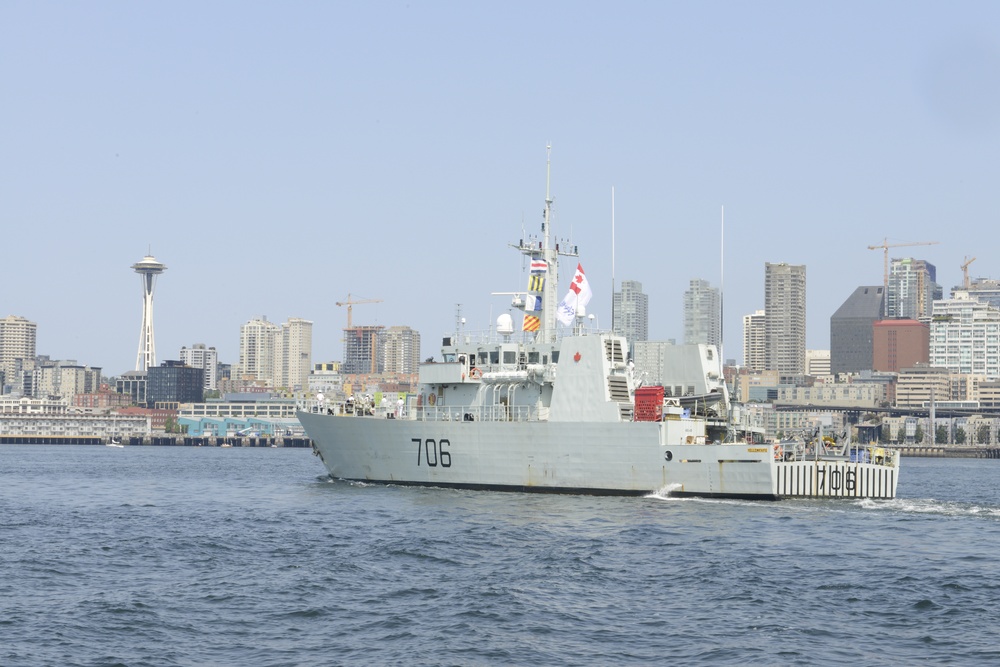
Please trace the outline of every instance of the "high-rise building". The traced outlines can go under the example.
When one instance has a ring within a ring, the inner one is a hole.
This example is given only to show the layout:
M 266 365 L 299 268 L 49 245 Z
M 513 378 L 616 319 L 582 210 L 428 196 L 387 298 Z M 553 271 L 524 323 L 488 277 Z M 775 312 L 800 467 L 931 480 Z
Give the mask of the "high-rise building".
M 343 374 L 368 374 L 381 372 L 382 365 L 379 353 L 378 338 L 380 333 L 385 327 L 381 325 L 355 326 L 344 329 L 344 356 L 342 370 Z
M 774 370 L 786 375 L 800 375 L 804 373 L 805 360 L 806 320 L 806 267 L 802 265 L 792 265 L 784 263 L 765 263 L 765 340 L 766 370 Z
M 413 374 L 417 373 L 420 360 L 420 333 L 408 326 L 392 326 L 379 333 L 379 345 L 384 373 Z
M 873 359 L 872 370 L 880 372 L 889 372 L 898 373 L 904 368 L 914 367 L 918 364 L 928 365 L 930 354 L 930 329 L 927 324 L 911 319 L 895 319 L 876 322 L 873 326 Z
M 856 373 L 873 368 L 873 325 L 880 320 L 884 307 L 884 286 L 863 286 L 856 288 L 851 295 L 830 318 L 830 365 L 832 373 Z
M 933 317 L 930 327 L 930 364 L 936 367 L 945 368 L 954 373 L 981 375 L 993 379 L 1000 378 L 1000 310 L 972 297 L 966 292 L 959 291 L 951 299 L 935 301 L 933 305 Z
M 195 344 L 190 348 L 182 347 L 178 359 L 184 364 L 191 367 L 202 369 L 204 374 L 204 390 L 217 390 L 217 380 L 218 360 L 216 347 L 208 347 L 204 344 Z
M 910 258 L 891 259 L 888 287 L 886 296 L 885 319 L 902 318 L 915 319 L 930 318 L 933 302 L 942 298 L 942 287 L 936 283 L 936 267 L 927 261 Z
M 755 371 L 765 371 L 766 361 L 765 338 L 765 310 L 758 310 L 753 313 L 743 317 L 743 334 L 744 366 Z
M 281 332 L 277 339 L 278 357 L 280 362 L 277 366 L 278 376 L 277 385 L 288 390 L 299 391 L 304 390 L 308 384 L 308 378 L 311 368 L 312 332 L 313 322 L 300 318 L 290 318 L 281 327 Z
M 281 330 L 280 326 L 267 320 L 266 316 L 261 316 L 250 320 L 241 326 L 240 333 L 239 362 L 239 380 L 255 382 L 270 386 L 275 385 L 275 340 Z
M 721 321 L 721 299 L 719 289 L 710 286 L 709 282 L 701 279 L 692 279 L 689 284 L 689 288 L 684 294 L 684 344 L 707 344 L 721 347 L 722 340 Z
M 153 297 L 156 277 L 166 270 L 166 266 L 156 261 L 151 255 L 147 255 L 139 262 L 135 263 L 131 267 L 141 278 L 143 289 L 143 311 L 136 365 L 135 371 L 145 371 L 156 364 L 155 343 L 153 325 Z
M 642 292 L 642 284 L 637 281 L 622 281 L 621 290 L 614 293 L 613 298 L 613 332 L 626 338 L 630 348 L 635 342 L 648 340 L 648 296 Z
M 239 373 L 239 381 L 252 382 L 262 385 L 296 391 L 304 389 L 307 385 L 308 377 L 311 368 L 312 322 L 301 318 L 291 318 L 282 325 L 269 322 L 264 315 L 249 321 L 241 326 Z
M 13 387 L 23 387 L 23 373 L 33 370 L 36 351 L 37 324 L 23 317 L 10 315 L 0 321 L 0 369 L 4 374 L 4 384 Z

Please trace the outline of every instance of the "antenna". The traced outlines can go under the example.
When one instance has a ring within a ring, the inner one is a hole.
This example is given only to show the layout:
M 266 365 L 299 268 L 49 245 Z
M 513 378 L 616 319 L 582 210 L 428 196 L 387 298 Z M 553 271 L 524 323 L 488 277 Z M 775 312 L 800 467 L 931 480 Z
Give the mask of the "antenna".
M 542 256 L 548 264 L 549 273 L 546 278 L 543 294 L 543 319 L 540 335 L 535 337 L 542 342 L 554 342 L 555 338 L 556 325 L 555 315 L 557 294 L 558 252 L 550 249 L 550 238 L 551 210 L 553 202 L 551 195 L 551 142 L 546 145 L 546 190 L 542 242 Z
M 729 389 L 725 377 L 724 336 L 724 268 L 725 264 L 724 253 L 724 204 L 720 208 L 720 276 L 719 299 L 719 330 L 718 363 L 727 412 L 727 430 L 726 439 L 737 436 L 734 432 L 733 418 L 735 407 L 730 399 Z M 734 386 L 739 380 L 738 373 L 734 380 Z
M 724 205 L 720 207 L 721 215 L 720 248 L 720 285 L 719 324 L 720 328 L 719 341 L 719 349 L 720 363 L 724 358 L 723 354 L 724 334 L 724 244 Z
M 615 329 L 615 316 L 614 299 L 616 283 L 615 276 L 615 189 L 612 185 L 611 192 L 611 215 L 612 239 L 611 252 L 612 265 L 611 269 L 612 284 L 612 288 L 610 296 L 612 301 L 611 308 L 612 315 L 611 320 L 611 332 L 614 333 Z

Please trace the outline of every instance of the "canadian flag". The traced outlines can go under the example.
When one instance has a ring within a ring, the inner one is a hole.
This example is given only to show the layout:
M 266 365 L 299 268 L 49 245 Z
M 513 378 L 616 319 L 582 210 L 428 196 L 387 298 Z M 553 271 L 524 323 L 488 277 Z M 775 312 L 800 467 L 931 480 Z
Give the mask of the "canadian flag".
M 593 294 L 583 270 L 582 265 L 578 263 L 569 290 L 557 308 L 557 319 L 563 324 L 569 326 L 577 314 L 583 312 L 583 308 L 589 303 Z

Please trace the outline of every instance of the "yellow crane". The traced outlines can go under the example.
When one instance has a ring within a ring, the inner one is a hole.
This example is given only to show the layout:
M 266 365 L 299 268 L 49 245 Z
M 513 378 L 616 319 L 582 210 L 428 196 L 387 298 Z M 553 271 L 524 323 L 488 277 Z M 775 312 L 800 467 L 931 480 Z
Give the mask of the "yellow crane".
M 383 301 L 380 299 L 364 299 L 352 300 L 350 292 L 347 298 L 344 302 L 336 302 L 337 306 L 347 306 L 347 329 L 352 329 L 352 306 L 357 304 L 374 303 L 379 303 Z
M 889 244 L 886 237 L 880 245 L 869 245 L 867 249 L 871 250 L 884 249 L 884 287 L 887 291 L 888 286 L 889 268 L 889 248 L 924 245 L 932 245 L 940 243 L 936 241 L 926 242 L 906 242 Z
M 965 290 L 969 289 L 970 285 L 968 270 L 969 265 L 976 260 L 976 256 L 971 258 L 966 257 L 964 262 L 961 266 L 963 273 L 963 285 Z

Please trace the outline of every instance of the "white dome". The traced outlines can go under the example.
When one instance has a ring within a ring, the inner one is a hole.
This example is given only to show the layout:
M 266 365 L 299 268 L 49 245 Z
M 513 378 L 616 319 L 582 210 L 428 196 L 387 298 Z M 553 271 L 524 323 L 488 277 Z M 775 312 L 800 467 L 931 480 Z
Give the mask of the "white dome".
M 513 333 L 513 321 L 511 315 L 507 313 L 503 313 L 497 319 L 497 333 L 508 335 Z

